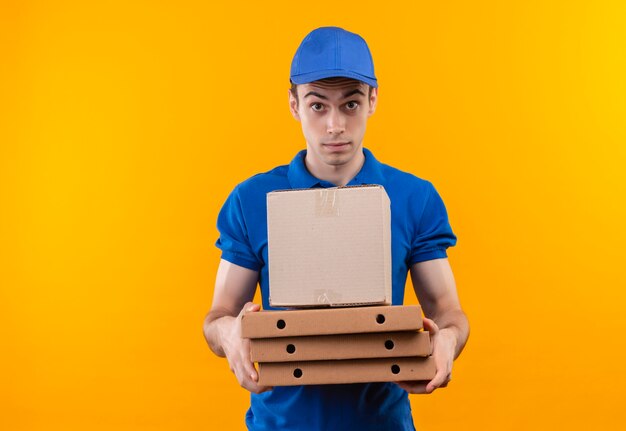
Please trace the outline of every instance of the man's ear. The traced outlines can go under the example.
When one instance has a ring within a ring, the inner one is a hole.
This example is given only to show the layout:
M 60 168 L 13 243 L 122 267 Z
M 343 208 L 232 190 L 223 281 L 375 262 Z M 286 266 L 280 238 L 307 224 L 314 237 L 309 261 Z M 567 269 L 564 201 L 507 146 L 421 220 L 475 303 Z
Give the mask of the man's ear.
M 298 111 L 298 102 L 297 97 L 293 95 L 293 93 L 290 89 L 288 90 L 289 96 L 289 103 L 290 111 L 293 117 L 298 121 L 300 121 L 300 117 Z
M 378 87 L 372 88 L 371 94 L 369 98 L 369 104 L 368 117 L 372 115 L 375 111 L 376 110 L 377 102 L 378 88 L 376 88 Z

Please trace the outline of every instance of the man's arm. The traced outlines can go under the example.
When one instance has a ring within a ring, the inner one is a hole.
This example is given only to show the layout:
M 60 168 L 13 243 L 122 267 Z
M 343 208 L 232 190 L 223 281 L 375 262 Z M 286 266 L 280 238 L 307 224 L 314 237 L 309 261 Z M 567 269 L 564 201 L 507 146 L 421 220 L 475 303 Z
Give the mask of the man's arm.
M 417 263 L 411 266 L 410 271 L 413 285 L 418 299 L 427 318 L 424 319 L 424 327 L 431 333 L 432 354 L 436 364 L 437 372 L 434 378 L 429 382 L 403 382 L 399 385 L 411 393 L 430 393 L 439 387 L 445 387 L 450 380 L 453 360 L 459 356 L 467 341 L 469 334 L 469 322 L 461 308 L 452 271 L 447 258 L 443 258 Z
M 222 259 L 218 268 L 212 306 L 204 321 L 203 332 L 208 345 L 216 355 L 227 358 L 231 370 L 235 375 L 241 386 L 256 394 L 271 388 L 257 385 L 258 375 L 250 358 L 250 340 L 241 338 L 241 321 L 243 313 L 247 311 L 259 311 L 260 305 L 251 303 L 254 296 L 258 279 L 258 272 L 231 263 Z

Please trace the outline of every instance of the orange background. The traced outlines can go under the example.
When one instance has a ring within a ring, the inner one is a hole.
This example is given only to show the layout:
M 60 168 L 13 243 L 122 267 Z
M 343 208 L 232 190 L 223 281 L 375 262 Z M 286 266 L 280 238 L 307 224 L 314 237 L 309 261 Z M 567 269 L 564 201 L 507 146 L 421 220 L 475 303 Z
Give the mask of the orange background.
M 0 430 L 241 430 L 249 396 L 237 384 L 225 361 L 212 356 L 202 336 L 201 323 L 210 305 L 217 262 L 215 217 L 234 184 L 289 160 L 304 144 L 299 125 L 288 113 L 287 94 L 290 60 L 301 39 L 315 26 L 339 25 L 363 35 L 371 46 L 380 84 L 378 112 L 370 120 L 365 143 L 380 160 L 432 181 L 445 200 L 459 243 L 450 253 L 462 302 L 473 328 L 467 350 L 456 363 L 451 385 L 428 396 L 410 397 L 418 430 L 549 430 L 624 429 L 625 301 L 624 252 L 626 209 L 626 5 L 623 1 L 425 2 L 322 1 L 284 4 L 184 1 L 180 2 L 1 1 L 0 13 Z

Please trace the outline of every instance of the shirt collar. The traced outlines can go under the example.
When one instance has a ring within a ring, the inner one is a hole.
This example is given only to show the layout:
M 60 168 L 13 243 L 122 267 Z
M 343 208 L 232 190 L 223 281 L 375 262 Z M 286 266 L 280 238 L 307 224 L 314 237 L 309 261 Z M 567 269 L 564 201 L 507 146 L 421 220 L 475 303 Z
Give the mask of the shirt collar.
M 292 188 L 334 187 L 334 185 L 326 181 L 321 180 L 313 176 L 307 169 L 304 161 L 307 151 L 303 149 L 294 157 L 289 166 L 288 173 L 288 180 Z M 363 153 L 365 157 L 364 163 L 361 169 L 353 179 L 347 184 L 350 186 L 355 185 L 374 184 L 378 184 L 382 185 L 383 181 L 382 169 L 382 165 L 367 148 L 363 148 Z

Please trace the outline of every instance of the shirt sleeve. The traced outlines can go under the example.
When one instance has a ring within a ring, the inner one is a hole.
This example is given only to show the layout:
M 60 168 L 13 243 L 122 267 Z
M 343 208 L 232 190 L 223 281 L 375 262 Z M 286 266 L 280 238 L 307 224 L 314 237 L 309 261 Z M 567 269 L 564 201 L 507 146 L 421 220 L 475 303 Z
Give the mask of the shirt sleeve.
M 412 237 L 411 250 L 409 257 L 409 266 L 415 263 L 435 259 L 447 257 L 447 248 L 456 245 L 456 237 L 450 226 L 446 209 L 442 199 L 432 184 L 428 183 L 427 196 L 425 200 L 421 199 L 412 199 L 410 205 L 416 205 L 423 204 L 421 208 L 413 208 L 412 211 L 416 216 L 415 220 L 417 224 L 415 225 Z
M 218 215 L 217 226 L 220 235 L 215 244 L 222 252 L 221 258 L 235 264 L 258 272 L 262 266 L 252 249 L 241 203 L 239 190 L 237 186 L 226 200 Z

